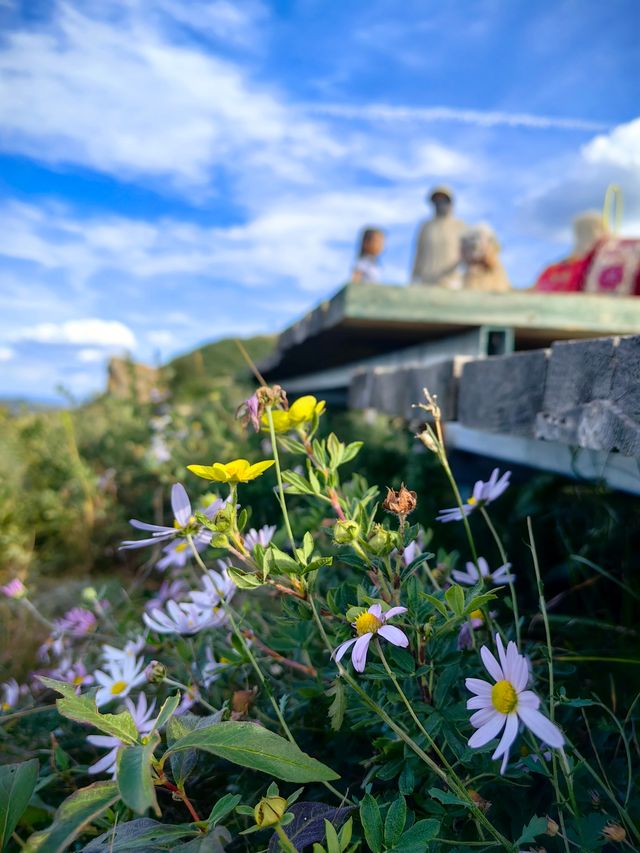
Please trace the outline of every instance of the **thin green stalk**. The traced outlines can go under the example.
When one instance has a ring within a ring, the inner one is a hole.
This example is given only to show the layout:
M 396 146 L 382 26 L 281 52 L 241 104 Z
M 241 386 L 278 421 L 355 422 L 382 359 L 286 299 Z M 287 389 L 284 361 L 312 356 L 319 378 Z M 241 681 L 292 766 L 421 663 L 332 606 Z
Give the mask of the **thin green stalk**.
M 168 685 L 177 687 L 185 691 L 185 693 L 189 693 L 190 689 L 187 685 L 174 679 L 170 678 L 165 678 L 164 683 Z M 197 702 L 214 714 L 218 713 L 219 708 L 217 709 L 212 706 L 205 700 L 199 695 L 197 697 Z
M 507 564 L 508 561 L 506 553 L 499 535 L 496 530 L 485 507 L 481 505 L 480 509 L 484 519 L 493 537 L 499 552 L 503 565 Z M 509 581 L 508 585 L 510 590 L 516 633 L 516 637 L 518 648 L 520 648 L 521 642 L 521 633 L 519 613 L 515 588 L 513 581 Z
M 368 695 L 350 675 L 340 662 L 337 662 L 338 671 L 341 676 L 368 707 L 377 714 L 438 777 L 459 796 L 467 802 L 470 810 L 476 819 L 480 821 L 488 832 L 496 839 L 497 843 L 509 851 L 515 851 L 514 847 L 490 822 L 469 796 L 464 786 L 453 773 L 451 779 L 446 772 Z M 317 610 L 313 596 L 310 594 L 308 600 L 312 610 L 313 616 L 328 651 L 332 654 L 333 650 Z
M 279 838 L 280 843 L 283 849 L 289 853 L 298 853 L 297 849 L 288 837 L 283 829 L 278 822 L 274 827 L 275 830 Z
M 266 412 L 275 464 L 278 487 L 279 499 L 286 528 L 292 552 L 293 559 L 297 559 L 295 542 L 287 510 L 281 471 L 278 448 L 271 407 L 267 405 Z
M 217 590 L 221 604 L 226 614 L 233 631 L 240 643 L 244 652 L 249 660 L 257 675 L 263 688 L 267 694 L 282 728 L 290 742 L 295 744 L 296 742 L 284 718 L 258 663 L 255 658 L 242 632 L 239 628 L 234 618 L 233 612 L 222 594 Z M 190 534 L 187 538 L 189 542 L 196 561 L 202 570 L 207 573 L 207 568 L 197 550 Z

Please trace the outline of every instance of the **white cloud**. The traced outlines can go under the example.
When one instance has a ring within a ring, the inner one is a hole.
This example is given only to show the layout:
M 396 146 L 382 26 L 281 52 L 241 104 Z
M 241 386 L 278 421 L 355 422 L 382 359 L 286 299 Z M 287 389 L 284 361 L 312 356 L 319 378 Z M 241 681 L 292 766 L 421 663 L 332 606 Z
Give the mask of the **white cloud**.
M 15 357 L 15 353 L 13 349 L 9 347 L 4 346 L 0 346 L 0 362 L 6 362 L 11 361 Z
M 623 169 L 640 170 L 640 117 L 628 123 L 620 125 L 607 134 L 597 136 L 583 147 L 582 155 L 587 162 L 598 165 L 619 167 Z
M 159 329 L 154 331 L 148 332 L 146 336 L 148 341 L 152 346 L 162 348 L 168 348 L 176 346 L 177 340 L 176 335 L 170 330 L 165 330 Z
M 88 345 L 109 348 L 133 349 L 137 343 L 132 331 L 120 321 L 108 321 L 97 318 L 85 318 L 77 320 L 72 320 L 61 323 L 42 323 L 20 329 L 12 333 L 12 339 L 47 344 L 75 345 L 79 346 Z
M 78 361 L 85 363 L 89 363 L 102 362 L 105 358 L 105 349 L 88 348 L 84 348 L 78 351 L 77 356 Z
M 321 103 L 308 105 L 309 112 L 337 117 L 374 122 L 408 122 L 415 123 L 452 122 L 484 127 L 509 126 L 533 129 L 600 130 L 607 128 L 606 124 L 576 118 L 558 117 L 534 115 L 526 113 L 514 113 L 499 111 L 462 109 L 444 106 L 426 107 L 399 106 L 381 103 L 348 105 L 340 104 Z

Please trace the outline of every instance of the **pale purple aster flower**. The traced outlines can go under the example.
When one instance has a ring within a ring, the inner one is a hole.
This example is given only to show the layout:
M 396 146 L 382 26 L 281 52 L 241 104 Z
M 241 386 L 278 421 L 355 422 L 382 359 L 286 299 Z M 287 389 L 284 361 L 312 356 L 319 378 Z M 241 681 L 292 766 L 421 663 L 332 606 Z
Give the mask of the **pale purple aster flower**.
M 490 504 L 502 495 L 508 487 L 512 471 L 507 471 L 501 476 L 497 467 L 492 472 L 488 481 L 476 481 L 472 495 L 462 507 L 454 507 L 441 510 L 435 520 L 442 522 L 459 521 L 479 507 Z
M 167 568 L 184 568 L 192 556 L 192 550 L 186 539 L 176 539 L 162 548 L 163 556 L 156 562 L 155 568 L 163 573 Z M 202 551 L 207 545 L 202 542 L 193 540 L 198 552 Z
M 59 619 L 55 620 L 54 624 L 60 633 L 66 633 L 76 637 L 83 636 L 94 631 L 97 623 L 96 617 L 94 613 L 82 607 L 74 607 L 69 610 Z
M 44 662 L 50 662 L 52 657 L 59 658 L 66 651 L 69 641 L 62 635 L 56 633 L 50 635 L 38 649 L 38 659 Z
M 175 716 L 181 716 L 190 710 L 200 699 L 200 691 L 197 684 L 191 684 L 183 692 L 181 696 L 181 700 L 175 712 Z
M 471 612 L 459 631 L 457 642 L 457 649 L 460 650 L 473 648 L 472 632 L 478 629 L 484 625 L 484 619 L 482 615 L 482 611 L 478 609 Z M 491 611 L 489 615 L 491 619 L 495 618 L 497 612 Z
M 124 745 L 117 737 L 104 735 L 89 735 L 86 740 L 93 745 L 109 749 L 108 753 L 93 764 L 88 769 L 88 774 L 109 773 L 115 779 L 117 774 L 117 751 Z M 147 735 L 152 730 L 154 721 L 153 716 L 155 705 L 155 699 L 149 706 L 144 693 L 139 693 L 137 704 L 127 697 L 125 704 L 132 717 L 140 736 Z
M 0 710 L 6 712 L 14 708 L 18 703 L 21 693 L 21 689 L 17 682 L 13 677 L 6 682 L 0 684 L 0 690 L 2 694 L 2 699 L 0 702 Z
M 106 672 L 101 670 L 96 670 L 94 674 L 97 682 L 100 686 L 96 695 L 96 703 L 98 707 L 108 703 L 112 700 L 125 698 L 131 690 L 146 681 L 144 672 L 145 664 L 143 659 L 129 658 L 118 661 L 109 662 L 105 667 Z
M 206 656 L 207 660 L 201 670 L 201 678 L 203 686 L 207 689 L 221 676 L 223 671 L 227 668 L 228 664 L 216 660 L 211 649 L 207 646 L 206 651 Z
M 16 600 L 27 597 L 27 589 L 23 583 L 19 578 L 14 578 L 5 585 L 0 586 L 0 591 L 7 597 Z
M 370 606 L 368 610 L 358 616 L 353 624 L 356 630 L 357 636 L 339 645 L 334 651 L 333 655 L 337 663 L 353 644 L 352 661 L 355 671 L 363 672 L 365 667 L 369 645 L 374 635 L 379 635 L 400 648 L 409 646 L 409 641 L 405 633 L 397 627 L 387 624 L 388 620 L 407 611 L 407 607 L 392 607 L 383 614 L 381 605 L 375 604 Z
M 219 563 L 222 567 L 222 572 L 209 569 L 202 578 L 203 590 L 193 591 L 189 592 L 189 597 L 197 606 L 206 611 L 218 611 L 221 600 L 230 601 L 233 597 L 237 588 L 229 576 L 227 570 L 227 566 L 221 560 Z
M 254 393 L 251 397 L 241 403 L 236 412 L 236 416 L 246 427 L 250 422 L 255 432 L 259 432 L 261 425 L 260 423 L 261 409 L 260 401 L 258 399 L 257 394 Z
M 276 531 L 276 525 L 265 525 L 258 530 L 251 528 L 244 536 L 244 544 L 248 551 L 253 551 L 254 547 L 258 544 L 265 548 L 269 545 Z
M 135 660 L 140 652 L 143 650 L 146 644 L 146 639 L 142 634 L 134 639 L 127 641 L 123 649 L 118 648 L 107 644 L 103 644 L 102 649 L 102 657 L 106 666 L 117 665 L 126 662 Z
M 509 757 L 509 751 L 518 733 L 519 723 L 523 724 L 544 743 L 553 748 L 562 748 L 565 741 L 560 729 L 539 711 L 540 699 L 533 691 L 525 690 L 529 677 L 529 669 L 526 657 L 520 654 L 515 643 L 510 641 L 505 652 L 502 640 L 497 633 L 495 639 L 500 663 L 487 647 L 483 646 L 480 651 L 484 666 L 496 683 L 492 684 L 481 679 L 467 678 L 464 684 L 473 695 L 467 702 L 467 708 L 475 711 L 470 720 L 472 726 L 477 729 L 467 743 L 472 748 L 481 748 L 503 732 L 498 746 L 492 756 L 493 760 L 502 757 L 501 774 L 505 772 Z
M 185 596 L 188 588 L 185 582 L 180 579 L 170 581 L 164 580 L 154 596 L 145 603 L 144 608 L 147 611 L 164 606 L 168 600 L 172 599 L 178 601 Z
M 184 602 L 179 604 L 171 599 L 166 605 L 164 610 L 157 607 L 149 613 L 143 613 L 143 620 L 148 627 L 159 634 L 170 634 L 193 635 L 207 628 L 221 624 L 224 619 L 224 613 L 221 619 L 218 614 L 204 611 L 198 604 Z
M 158 525 L 131 519 L 129 523 L 137 529 L 151 532 L 152 537 L 139 540 L 126 540 L 121 543 L 120 549 L 133 549 L 157 544 L 163 541 L 186 535 L 190 533 L 196 543 L 201 542 L 207 545 L 211 538 L 211 532 L 199 525 L 192 513 L 192 508 L 190 500 L 184 487 L 179 483 L 172 485 L 171 501 L 175 522 L 173 526 Z M 203 511 L 208 518 L 213 518 L 218 511 L 223 507 L 225 502 L 221 500 L 216 500 Z
M 495 585 L 514 582 L 516 578 L 515 574 L 508 574 L 512 564 L 506 563 L 491 573 L 486 559 L 482 557 L 478 557 L 478 562 L 477 566 L 472 562 L 466 562 L 466 572 L 455 570 L 452 571 L 452 578 L 459 583 L 472 586 L 476 584 L 481 578 Z
M 60 663 L 58 667 L 50 672 L 50 677 L 74 685 L 79 693 L 81 686 L 88 686 L 94 683 L 94 678 L 92 674 L 88 673 L 83 661 L 78 661 L 73 663 L 68 659 Z

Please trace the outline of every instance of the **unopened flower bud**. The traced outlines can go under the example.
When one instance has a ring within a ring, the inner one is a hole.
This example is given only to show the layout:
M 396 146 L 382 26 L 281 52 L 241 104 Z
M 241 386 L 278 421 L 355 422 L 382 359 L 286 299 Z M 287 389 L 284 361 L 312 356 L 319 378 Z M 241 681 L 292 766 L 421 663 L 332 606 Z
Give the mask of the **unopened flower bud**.
M 433 435 L 429 429 L 425 429 L 416 435 L 416 436 L 423 444 L 428 450 L 434 453 L 438 453 L 439 449 L 438 445 Z
M 604 836 L 609 840 L 616 842 L 623 842 L 626 840 L 627 834 L 624 828 L 620 824 L 612 822 L 608 822 L 602 831 Z
M 261 827 L 268 827 L 276 825 L 281 819 L 285 813 L 287 808 L 287 800 L 279 796 L 263 797 L 254 809 L 254 818 L 257 825 Z
M 382 505 L 383 509 L 404 518 L 414 510 L 417 504 L 417 496 L 415 491 L 410 491 L 402 484 L 398 493 L 387 487 L 387 495 Z
M 88 603 L 92 603 L 96 602 L 98 598 L 98 594 L 94 586 L 88 586 L 83 589 L 81 595 L 83 600 Z
M 557 835 L 560 830 L 559 824 L 554 820 L 547 815 L 547 828 L 545 832 L 546 835 L 553 836 Z
M 396 535 L 379 524 L 374 526 L 374 532 L 367 542 L 367 547 L 370 552 L 376 555 L 381 556 L 389 554 L 396 546 L 397 539 Z
M 152 660 L 146 668 L 144 672 L 146 680 L 150 683 L 158 684 L 163 682 L 167 675 L 167 666 L 156 660 Z
M 0 587 L 0 591 L 9 598 L 17 600 L 27 597 L 27 589 L 23 583 L 19 578 L 14 578 L 5 585 Z
M 338 520 L 334 527 L 334 541 L 338 544 L 349 544 L 355 541 L 358 537 L 360 533 L 360 527 L 358 523 L 352 520 Z

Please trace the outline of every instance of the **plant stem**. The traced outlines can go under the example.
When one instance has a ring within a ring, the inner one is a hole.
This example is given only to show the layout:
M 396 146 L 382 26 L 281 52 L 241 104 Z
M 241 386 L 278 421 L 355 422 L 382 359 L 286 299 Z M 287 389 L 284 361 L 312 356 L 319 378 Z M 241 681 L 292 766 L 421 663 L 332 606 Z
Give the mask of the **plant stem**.
M 282 828 L 279 823 L 274 826 L 274 828 L 279 837 L 282 848 L 289 853 L 298 853 L 297 849 L 287 836 L 283 828 Z
M 508 559 L 503 544 L 495 528 L 485 507 L 481 505 L 480 509 L 484 519 L 493 537 L 499 552 L 503 565 L 507 565 Z M 515 588 L 513 581 L 508 582 L 511 595 L 512 604 L 516 633 L 516 640 L 519 649 L 521 644 L 521 634 L 519 613 Z
M 184 789 L 179 788 L 172 783 L 165 779 L 163 785 L 174 794 L 177 794 L 182 800 L 189 811 L 194 821 L 198 823 L 202 822 L 202 821 L 185 792 Z
M 267 405 L 266 412 L 275 464 L 279 496 L 279 500 L 292 552 L 292 556 L 297 560 L 295 542 L 287 510 L 281 472 L 278 448 L 271 407 Z
M 444 770 L 368 695 L 350 675 L 340 662 L 336 662 L 339 673 L 365 704 L 381 718 L 407 745 L 446 785 L 454 790 L 459 797 L 465 801 L 476 819 L 482 823 L 486 829 L 504 849 L 511 851 L 515 850 L 514 846 L 494 827 L 473 801 L 453 771 L 451 779 Z M 327 650 L 332 653 L 332 647 L 319 615 L 312 594 L 308 598 L 313 615 Z M 427 733 L 428 742 L 433 746 L 433 741 Z
M 189 693 L 190 689 L 187 685 L 171 678 L 165 678 L 163 682 L 169 685 L 177 687 L 183 690 L 187 693 Z M 208 710 L 215 714 L 217 714 L 219 709 L 217 709 L 212 706 L 205 700 L 200 696 L 198 691 L 198 694 L 196 698 L 199 704 L 200 704 Z

